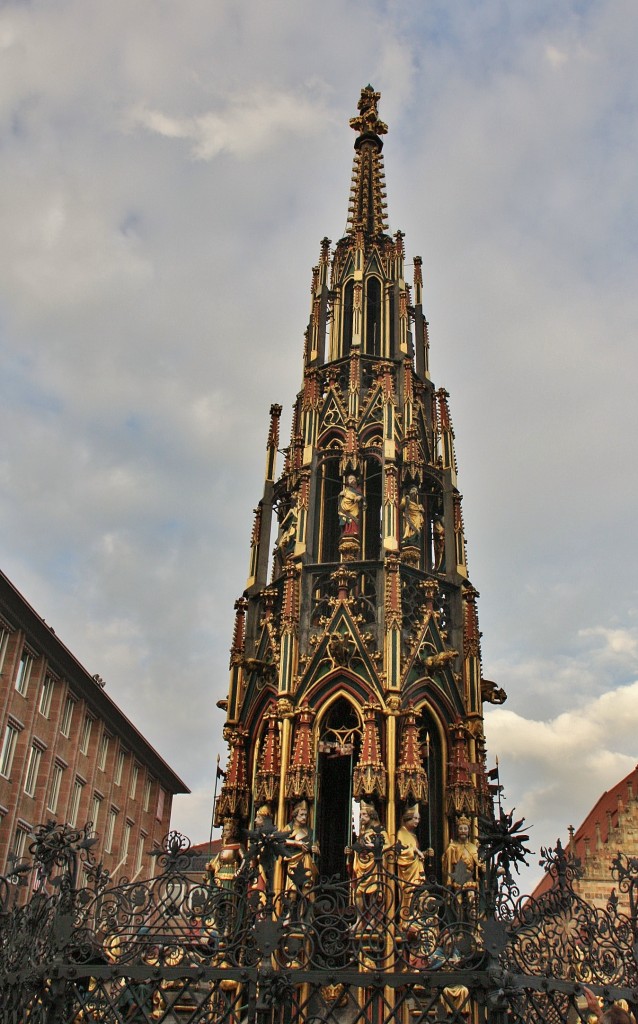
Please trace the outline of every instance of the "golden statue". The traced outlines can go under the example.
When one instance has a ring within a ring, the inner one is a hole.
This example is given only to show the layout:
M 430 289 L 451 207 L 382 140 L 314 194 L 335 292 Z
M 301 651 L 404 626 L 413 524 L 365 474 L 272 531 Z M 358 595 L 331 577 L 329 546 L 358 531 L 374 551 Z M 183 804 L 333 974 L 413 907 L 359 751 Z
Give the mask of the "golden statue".
M 224 817 L 222 827 L 222 845 L 219 853 L 206 864 L 206 871 L 214 880 L 218 886 L 228 889 L 232 888 L 232 884 L 245 859 L 245 850 L 238 837 L 239 829 L 238 821 L 231 817 Z
M 425 854 L 420 850 L 416 834 L 420 819 L 419 804 L 414 804 L 405 808 L 402 817 L 402 823 L 397 834 L 397 839 L 400 845 L 397 854 L 397 870 L 401 882 L 413 886 L 421 885 L 425 880 Z
M 239 822 L 234 818 L 229 816 L 223 818 L 222 831 L 222 845 L 218 854 L 207 863 L 205 879 L 211 878 L 218 887 L 228 891 L 229 895 L 218 904 L 215 913 L 215 924 L 220 936 L 225 939 L 232 932 L 237 916 L 237 910 L 234 897 L 230 895 L 234 888 L 234 879 L 244 863 L 246 852 L 239 839 Z
M 352 848 L 347 848 L 346 852 L 352 854 L 351 872 L 355 885 L 355 896 L 357 903 L 366 896 L 376 893 L 378 889 L 378 877 L 373 871 L 375 866 L 374 847 L 374 840 L 377 834 L 381 835 L 383 842 L 382 850 L 384 854 L 390 847 L 388 833 L 381 825 L 379 815 L 374 805 L 361 799 L 360 804 L 360 829 L 357 841 Z
M 397 871 L 400 881 L 400 920 L 403 927 L 408 927 L 411 906 L 416 887 L 425 884 L 425 855 L 420 849 L 416 835 L 416 831 L 420 822 L 419 804 L 414 804 L 405 808 L 402 817 L 402 822 L 397 834 Z
M 456 834 L 457 838 L 450 841 L 442 859 L 444 884 L 456 891 L 460 890 L 467 891 L 477 890 L 479 880 L 484 868 L 480 859 L 477 846 L 470 838 L 470 821 L 465 815 L 461 815 L 457 820 Z M 465 870 L 458 867 L 461 863 Z
M 269 804 L 263 804 L 255 811 L 253 830 L 258 833 L 265 827 L 270 831 L 274 830 L 272 810 Z M 261 894 L 265 893 L 268 887 L 268 882 L 265 869 L 258 854 L 253 863 L 257 870 L 255 878 L 250 888 L 250 892 L 254 894 Z
M 306 800 L 301 800 L 293 806 L 291 819 L 284 831 L 286 847 L 291 850 L 291 854 L 286 856 L 286 878 L 285 889 L 290 890 L 296 888 L 293 878 L 295 870 L 299 865 L 305 870 L 306 876 L 303 885 L 304 889 L 312 884 L 317 877 L 318 871 L 313 856 L 319 854 L 319 847 L 313 840 L 312 833 L 308 826 L 308 805 Z

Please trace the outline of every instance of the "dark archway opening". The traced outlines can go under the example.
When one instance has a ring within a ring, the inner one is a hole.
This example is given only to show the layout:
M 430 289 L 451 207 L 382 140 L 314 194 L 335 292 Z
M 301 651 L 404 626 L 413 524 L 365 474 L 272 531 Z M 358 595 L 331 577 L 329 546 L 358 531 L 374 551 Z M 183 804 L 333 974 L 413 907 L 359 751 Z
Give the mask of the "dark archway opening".
M 349 355 L 352 346 L 353 326 L 354 300 L 354 283 L 351 279 L 346 285 L 344 291 L 343 314 L 342 353 L 343 357 Z
M 421 820 L 418 832 L 419 843 L 422 850 L 433 849 L 434 855 L 428 866 L 428 874 L 433 874 L 439 881 L 441 877 L 441 862 L 444 850 L 444 818 L 443 795 L 444 773 L 444 751 L 439 732 L 433 716 L 428 708 L 423 708 L 420 715 L 421 727 L 420 732 L 422 761 L 428 775 L 429 791 L 428 805 L 421 808 Z
M 339 458 L 331 457 L 323 461 L 319 469 L 319 500 L 317 504 L 316 534 L 318 541 L 316 548 L 318 555 L 318 561 L 327 562 L 339 562 L 339 541 L 341 532 L 338 517 L 338 501 L 343 482 L 339 474 Z
M 333 704 L 322 724 L 318 748 L 317 792 L 316 801 L 316 832 L 320 848 L 319 864 L 320 874 L 326 877 L 346 878 L 346 859 L 345 848 L 352 843 L 352 818 L 353 810 L 352 783 L 353 769 L 359 754 L 361 728 L 359 718 L 350 702 L 341 696 Z
M 376 560 L 380 557 L 382 525 L 381 521 L 382 507 L 382 470 L 380 462 L 376 459 L 368 457 L 365 461 L 364 476 L 364 491 L 366 503 L 364 513 L 363 548 L 362 557 L 368 560 Z
M 379 280 L 373 277 L 368 280 L 366 288 L 366 339 L 365 350 L 368 355 L 381 356 L 381 332 L 382 328 L 381 303 L 381 286 Z

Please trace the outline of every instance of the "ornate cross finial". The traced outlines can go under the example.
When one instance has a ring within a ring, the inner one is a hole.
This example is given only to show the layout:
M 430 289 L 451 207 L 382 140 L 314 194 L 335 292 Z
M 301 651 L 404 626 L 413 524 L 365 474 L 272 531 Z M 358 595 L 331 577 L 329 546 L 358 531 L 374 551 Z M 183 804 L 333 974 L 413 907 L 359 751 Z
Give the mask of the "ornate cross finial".
M 388 128 L 378 117 L 378 103 L 381 94 L 375 91 L 370 84 L 362 89 L 358 104 L 359 116 L 350 119 L 349 123 L 352 128 L 361 134 L 370 133 L 377 135 L 387 134 Z

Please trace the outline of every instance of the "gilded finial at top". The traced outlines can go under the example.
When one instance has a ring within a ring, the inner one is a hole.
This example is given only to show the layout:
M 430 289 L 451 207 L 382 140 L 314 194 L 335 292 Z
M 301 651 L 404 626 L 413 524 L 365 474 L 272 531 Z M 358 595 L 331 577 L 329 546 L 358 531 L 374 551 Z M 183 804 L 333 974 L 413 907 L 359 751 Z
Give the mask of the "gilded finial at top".
M 357 131 L 362 135 L 369 133 L 379 136 L 387 133 L 388 129 L 387 125 L 378 118 L 378 103 L 381 94 L 375 91 L 370 84 L 361 90 L 361 95 L 358 104 L 359 116 L 349 119 L 350 127 Z

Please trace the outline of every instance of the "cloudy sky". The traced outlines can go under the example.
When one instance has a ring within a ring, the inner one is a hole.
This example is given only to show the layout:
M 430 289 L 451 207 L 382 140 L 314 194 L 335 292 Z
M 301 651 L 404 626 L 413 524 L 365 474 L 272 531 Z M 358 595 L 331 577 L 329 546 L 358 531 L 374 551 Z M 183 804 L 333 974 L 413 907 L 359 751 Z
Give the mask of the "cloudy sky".
M 174 822 L 198 841 L 206 837 L 222 720 L 214 702 L 225 695 L 234 601 L 245 585 L 252 512 L 261 492 L 269 405 L 278 400 L 288 413 L 298 387 L 311 272 L 323 234 L 338 239 L 345 225 L 354 135 L 348 127 L 362 84 L 381 89 L 390 227 L 405 230 L 408 257 L 422 255 L 434 381 L 451 392 L 472 580 L 481 593 L 484 674 L 508 690 L 508 703 L 487 713 L 490 754 L 500 758 L 507 802 L 528 818 L 536 851 L 579 822 L 602 791 L 634 767 L 638 753 L 638 590 L 635 558 L 638 288 L 638 6 L 631 0 L 457 0 L 322 0 L 109 0 L 5 0 L 0 9 L 0 566 L 19 588 L 192 788 L 193 796 L 176 800 Z

